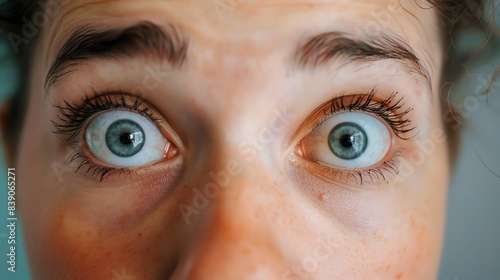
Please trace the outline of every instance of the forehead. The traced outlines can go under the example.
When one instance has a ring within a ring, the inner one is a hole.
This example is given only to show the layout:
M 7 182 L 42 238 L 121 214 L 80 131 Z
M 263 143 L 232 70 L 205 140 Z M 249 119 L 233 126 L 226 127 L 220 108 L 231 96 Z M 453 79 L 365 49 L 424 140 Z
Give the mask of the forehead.
M 137 18 L 146 19 L 156 19 L 178 23 L 194 31 L 209 28 L 219 35 L 236 31 L 254 32 L 267 30 L 277 32 L 289 29 L 304 28 L 321 28 L 323 24 L 355 29 L 354 32 L 375 32 L 379 29 L 391 29 L 403 34 L 412 32 L 416 29 L 433 31 L 437 29 L 436 15 L 435 11 L 414 0 L 359 0 L 355 1 L 339 0 L 165 0 L 50 0 L 58 4 L 59 9 L 53 18 L 55 22 L 64 23 L 69 27 L 76 24 L 99 21 L 105 22 L 111 20 L 132 21 Z
M 289 45 L 295 45 L 301 38 L 323 32 L 338 31 L 349 33 L 358 37 L 382 35 L 387 32 L 396 34 L 402 38 L 413 48 L 417 55 L 429 69 L 439 68 L 440 58 L 437 50 L 442 50 L 438 19 L 436 11 L 413 0 L 359 0 L 355 1 L 339 0 L 121 0 L 52 0 L 52 4 L 57 3 L 58 7 L 46 30 L 49 50 L 57 50 L 68 36 L 79 26 L 90 25 L 107 28 L 123 28 L 146 20 L 158 25 L 172 24 L 179 27 L 182 32 L 187 35 L 193 45 L 199 45 L 206 49 L 223 49 L 226 53 L 234 50 L 257 53 L 261 52 L 280 52 Z

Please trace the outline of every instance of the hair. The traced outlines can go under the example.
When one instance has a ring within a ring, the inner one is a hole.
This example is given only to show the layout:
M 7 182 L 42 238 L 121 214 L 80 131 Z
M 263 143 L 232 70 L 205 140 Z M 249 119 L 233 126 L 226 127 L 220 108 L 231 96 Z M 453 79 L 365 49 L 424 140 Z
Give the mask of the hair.
M 447 54 L 441 84 L 445 85 L 441 93 L 443 109 L 447 112 L 450 107 L 447 98 L 448 94 L 444 94 L 446 88 L 450 89 L 453 82 L 457 81 L 464 72 L 464 67 L 474 59 L 478 53 L 463 51 L 456 47 L 455 43 L 462 33 L 472 29 L 484 35 L 483 47 L 495 33 L 493 16 L 487 16 L 485 11 L 489 2 L 485 0 L 413 0 L 424 9 L 435 7 L 439 12 L 442 36 L 444 40 L 444 52 Z M 0 36 L 7 40 L 9 34 L 21 34 L 24 22 L 31 19 L 33 15 L 47 0 L 34 1 L 28 0 L 12 0 L 0 5 Z M 25 113 L 25 107 L 27 103 L 27 81 L 22 81 L 12 99 L 12 109 L 8 117 L 9 121 L 7 127 L 9 132 L 18 131 L 8 144 L 16 150 L 21 127 Z M 30 40 L 27 44 L 21 45 L 16 56 L 23 78 L 28 80 L 28 70 L 36 40 Z M 458 143 L 459 136 L 456 130 L 451 129 L 452 125 L 445 125 L 450 139 L 450 149 L 453 155 Z M 490 86 L 500 72 L 498 70 L 490 82 Z M 452 162 L 455 160 L 452 155 Z

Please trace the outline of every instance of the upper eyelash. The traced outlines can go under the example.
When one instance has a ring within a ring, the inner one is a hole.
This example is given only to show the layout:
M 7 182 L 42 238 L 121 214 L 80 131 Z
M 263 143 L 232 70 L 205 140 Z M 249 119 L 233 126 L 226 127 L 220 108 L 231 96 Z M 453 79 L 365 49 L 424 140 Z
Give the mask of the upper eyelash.
M 406 140 L 410 139 L 418 135 L 418 130 L 413 136 L 405 137 L 404 135 L 416 129 L 416 126 L 412 126 L 411 120 L 404 117 L 414 109 L 412 108 L 408 108 L 402 112 L 401 109 L 406 104 L 402 102 L 404 97 L 397 100 L 395 100 L 398 92 L 392 93 L 387 99 L 380 101 L 374 101 L 376 90 L 372 89 L 368 95 L 364 94 L 354 95 L 345 95 L 331 99 L 330 108 L 324 112 L 325 114 L 325 118 L 317 124 L 319 125 L 331 116 L 341 111 L 362 111 L 374 114 L 386 121 L 399 139 Z M 351 100 L 346 104 L 348 98 Z
M 111 109 L 124 109 L 133 111 L 151 120 L 153 123 L 158 124 L 160 120 L 154 117 L 151 107 L 147 105 L 143 106 L 145 104 L 145 100 L 140 97 L 128 94 L 121 91 L 98 93 L 93 90 L 93 96 L 87 96 L 83 102 L 83 104 L 73 103 L 64 100 L 62 105 L 58 104 L 53 105 L 60 113 L 56 116 L 60 122 L 55 121 L 51 121 L 54 127 L 53 133 L 63 135 L 67 135 L 67 140 L 74 139 L 80 132 L 83 127 L 90 118 L 96 114 Z M 132 99 L 133 103 L 127 102 L 127 98 Z M 118 96 L 119 98 L 114 97 L 112 96 Z
M 64 135 L 67 135 L 67 141 L 74 141 L 88 120 L 97 114 L 110 109 L 124 109 L 132 111 L 150 119 L 158 127 L 161 120 L 155 117 L 152 111 L 152 108 L 143 98 L 120 91 L 106 91 L 99 94 L 93 89 L 93 95 L 85 97 L 84 101 L 80 103 L 75 102 L 73 103 L 64 100 L 62 104 L 53 105 L 59 112 L 57 117 L 60 122 L 51 121 L 55 129 L 52 133 Z M 111 175 L 130 174 L 132 171 L 126 168 L 107 167 L 96 163 L 87 156 L 80 146 L 78 142 L 70 143 L 72 151 L 66 161 L 66 165 L 70 166 L 74 162 L 78 162 L 75 173 L 83 169 L 88 173 L 98 178 L 99 182 L 101 182 Z

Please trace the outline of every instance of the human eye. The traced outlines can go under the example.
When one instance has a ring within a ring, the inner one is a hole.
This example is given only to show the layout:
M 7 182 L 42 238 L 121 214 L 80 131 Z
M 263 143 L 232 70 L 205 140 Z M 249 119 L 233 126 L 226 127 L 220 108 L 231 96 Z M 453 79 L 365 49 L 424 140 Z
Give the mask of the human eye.
M 376 98 L 376 91 L 372 90 L 369 94 L 344 95 L 336 98 L 322 105 L 313 113 L 304 124 L 313 123 L 312 126 L 296 145 L 295 153 L 302 158 L 316 165 L 315 173 L 324 179 L 349 184 L 377 183 L 383 181 L 388 182 L 390 178 L 398 173 L 398 159 L 403 149 L 399 142 L 407 140 L 415 135 L 415 128 L 407 115 L 413 110 L 404 106 L 403 98 L 396 99 L 397 93 L 393 93 L 386 99 Z
M 157 111 L 148 103 L 140 97 L 121 92 L 105 92 L 101 94 L 95 93 L 90 97 L 86 97 L 82 103 L 72 103 L 65 101 L 61 104 L 53 105 L 58 111 L 57 120 L 52 122 L 55 128 L 54 133 L 65 136 L 66 140 L 70 142 L 73 150 L 66 163 L 71 166 L 76 163 L 75 172 L 84 171 L 101 181 L 111 176 L 124 173 L 129 173 L 139 168 L 157 162 L 174 158 L 180 153 L 175 143 L 179 139 Z

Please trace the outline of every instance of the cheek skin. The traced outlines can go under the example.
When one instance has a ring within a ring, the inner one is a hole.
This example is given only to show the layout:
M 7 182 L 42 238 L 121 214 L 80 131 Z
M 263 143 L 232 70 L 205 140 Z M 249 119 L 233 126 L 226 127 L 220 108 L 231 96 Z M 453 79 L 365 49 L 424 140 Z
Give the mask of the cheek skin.
M 72 275 L 72 279 L 111 279 L 114 270 L 120 273 L 124 267 L 128 275 L 133 275 L 138 279 L 156 279 L 158 275 L 167 275 L 171 273 L 177 261 L 176 253 L 179 249 L 181 221 L 176 216 L 177 195 L 173 194 L 171 198 L 173 203 L 165 203 L 153 212 L 142 216 L 139 223 L 131 226 L 130 219 L 138 220 L 136 215 L 132 212 L 110 219 L 108 223 L 98 223 L 94 215 L 90 215 L 87 207 L 81 203 L 58 203 L 47 213 L 46 222 L 42 231 L 42 254 L 36 257 L 58 264 L 57 270 L 52 267 L 38 267 L 39 275 L 43 275 L 48 279 L 64 279 L 64 275 Z M 101 208 L 97 211 L 103 219 L 107 219 L 106 208 Z M 126 226 L 122 226 L 121 222 L 125 222 Z M 155 270 L 148 269 L 155 266 Z
M 387 276 L 380 279 L 434 279 L 437 275 L 442 243 L 444 227 L 447 186 L 448 182 L 448 167 L 446 147 L 439 145 L 436 150 L 421 166 L 417 167 L 413 175 L 405 180 L 399 185 L 393 187 L 406 189 L 398 205 L 394 203 L 394 197 L 391 197 L 393 207 L 388 206 L 380 217 L 384 222 L 373 239 L 379 240 L 379 244 L 384 246 L 371 251 L 387 253 L 378 256 L 380 261 L 374 263 L 374 271 Z M 390 205 L 389 199 L 382 204 Z
M 343 238 L 340 232 L 335 234 L 335 238 L 345 239 L 347 246 L 334 246 L 336 252 L 324 263 L 330 263 L 329 268 L 342 261 L 336 258 L 349 259 L 354 263 L 348 262 L 343 266 L 334 268 L 341 276 L 343 271 L 348 279 L 367 279 L 433 279 L 437 274 L 442 242 L 444 219 L 444 213 L 448 179 L 448 165 L 445 145 L 437 145 L 433 154 L 429 155 L 423 163 L 414 166 L 415 170 L 410 176 L 401 180 L 397 183 L 386 185 L 347 188 L 326 182 L 311 175 L 315 172 L 306 171 L 301 167 L 290 164 L 289 175 L 306 195 L 306 199 L 316 214 L 323 216 L 330 221 L 321 223 L 332 225 L 324 233 L 331 234 L 343 228 L 347 233 Z M 303 239 L 311 240 L 319 236 L 316 232 Z
M 119 231 L 127 230 L 136 226 L 142 222 L 151 213 L 155 211 L 164 204 L 169 204 L 169 200 L 173 195 L 183 173 L 184 167 L 182 159 L 180 157 L 173 160 L 168 167 L 158 167 L 159 170 L 149 171 L 147 176 L 136 174 L 131 176 L 140 177 L 140 181 L 127 183 L 120 180 L 112 185 L 105 182 L 100 185 L 95 185 L 95 183 L 84 183 L 86 184 L 73 183 L 75 191 L 67 194 L 63 199 L 69 204 L 74 204 L 85 210 L 84 214 L 86 218 L 96 226 Z

